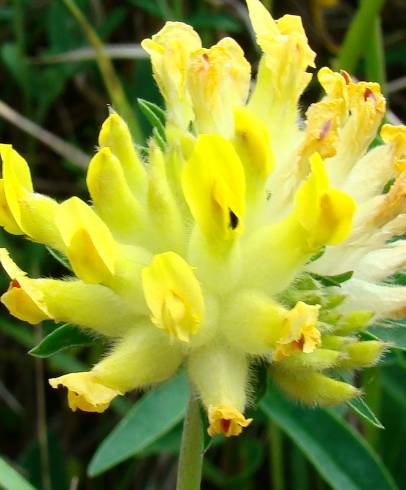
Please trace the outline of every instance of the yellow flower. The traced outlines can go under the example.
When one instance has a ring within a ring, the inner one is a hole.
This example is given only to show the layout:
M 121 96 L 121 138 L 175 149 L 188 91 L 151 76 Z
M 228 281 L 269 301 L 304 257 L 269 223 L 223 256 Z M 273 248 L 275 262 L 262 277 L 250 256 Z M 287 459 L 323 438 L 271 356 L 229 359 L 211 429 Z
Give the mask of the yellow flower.
M 231 241 L 242 232 L 245 209 L 245 178 L 242 163 L 232 144 L 221 136 L 215 135 L 200 135 L 197 140 L 191 157 L 185 164 L 182 175 L 182 183 L 184 195 L 194 219 L 209 244 L 223 243 Z
M 151 265 L 143 269 L 143 287 L 146 301 L 152 313 L 151 319 L 153 323 L 181 341 L 188 342 L 190 336 L 196 334 L 202 321 L 204 304 L 200 286 L 189 265 L 178 255 L 173 252 L 168 252 L 155 256 Z
M 239 435 L 245 427 L 247 427 L 252 421 L 252 419 L 247 419 L 237 410 L 235 408 L 224 406 L 217 407 L 209 406 L 208 412 L 208 416 L 210 424 L 208 430 L 208 434 L 211 436 L 221 433 L 227 437 Z
M 101 127 L 98 151 L 90 162 L 86 179 L 92 204 L 74 197 L 59 203 L 34 191 L 28 164 L 10 145 L 0 145 L 4 173 L 0 183 L 0 224 L 7 231 L 53 247 L 67 258 L 75 276 L 67 279 L 31 279 L 12 260 L 6 250 L 0 249 L 0 261 L 11 281 L 1 300 L 15 317 L 33 324 L 46 320 L 72 323 L 108 338 L 112 345 L 106 356 L 88 372 L 69 374 L 50 380 L 52 387 L 66 386 L 71 410 L 103 412 L 115 396 L 164 381 L 185 364 L 192 388 L 208 412 L 209 434 L 237 435 L 252 422 L 243 415 L 250 403 L 252 363 L 268 362 L 269 374 L 290 397 L 308 404 L 333 405 L 359 395 L 357 388 L 334 378 L 332 372 L 372 366 L 387 347 L 380 341 L 362 341 L 358 336 L 373 320 L 403 316 L 406 310 L 406 288 L 376 284 L 406 266 L 405 241 L 390 242 L 390 238 L 406 232 L 406 127 L 385 125 L 380 132 L 384 143 L 369 149 L 385 112 L 385 101 L 376 83 L 354 82 L 348 73 L 322 68 L 317 76 L 326 93 L 320 102 L 310 105 L 304 119 L 297 108 L 300 96 L 312 77 L 307 69 L 315 63 L 299 17 L 285 16 L 275 21 L 259 0 L 246 0 L 251 20 L 262 55 L 256 82 L 248 96 L 251 69 L 239 45 L 228 37 L 204 49 L 197 33 L 189 25 L 171 21 L 142 45 L 151 57 L 153 73 L 166 105 L 165 139 L 150 138 L 145 159 L 138 155 L 125 122 L 113 111 Z M 336 275 L 343 281 L 339 290 L 326 276 Z M 382 189 L 393 179 L 393 184 L 385 195 Z
M 188 78 L 187 76 L 191 53 L 197 50 L 201 47 L 201 42 L 199 37 L 192 27 L 182 23 L 176 22 L 167 22 L 161 31 L 156 34 L 150 39 L 146 39 L 142 42 L 142 46 L 148 53 L 151 57 L 151 61 L 153 69 L 154 77 L 165 100 L 168 112 L 168 121 L 186 129 L 189 123 L 194 117 L 191 105 L 191 98 L 188 89 Z
M 277 346 L 273 355 L 273 360 L 276 362 L 290 355 L 295 352 L 302 352 L 306 354 L 312 353 L 321 343 L 321 335 L 316 326 L 319 310 L 319 306 L 310 306 L 299 301 L 289 313 L 288 320 L 288 333 L 285 337 L 281 337 L 277 342 Z
M 33 287 L 32 280 L 26 277 L 26 273 L 19 268 L 11 259 L 6 249 L 0 249 L 0 260 L 11 281 L 8 291 L 2 295 L 1 300 L 13 315 L 20 319 L 34 324 L 51 317 L 44 299 L 42 292 L 37 288 Z
M 72 411 L 80 410 L 88 412 L 96 412 L 100 413 L 105 411 L 108 407 L 112 399 L 116 397 L 120 393 L 116 390 L 110 388 L 102 384 L 92 373 L 86 372 L 73 373 L 50 379 L 49 382 L 52 387 L 56 388 L 60 385 L 64 386 L 68 388 L 68 403 Z
M 195 126 L 197 131 L 201 133 L 218 133 L 227 137 L 231 136 L 233 132 L 233 109 L 244 105 L 248 95 L 250 80 L 250 66 L 246 59 L 240 46 L 231 38 L 224 38 L 209 49 L 201 49 L 191 53 L 190 66 L 188 76 L 189 86 L 195 117 Z

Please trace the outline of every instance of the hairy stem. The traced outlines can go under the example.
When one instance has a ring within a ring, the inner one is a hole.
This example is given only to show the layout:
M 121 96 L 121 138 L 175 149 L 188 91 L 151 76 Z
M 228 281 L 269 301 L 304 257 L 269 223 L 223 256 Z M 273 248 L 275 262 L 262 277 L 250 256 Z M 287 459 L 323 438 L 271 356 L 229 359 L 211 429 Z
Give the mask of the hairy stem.
M 284 482 L 284 468 L 283 455 L 282 438 L 282 434 L 278 426 L 272 421 L 269 422 L 268 430 L 270 445 L 271 473 L 272 488 L 275 490 L 284 490 L 285 487 Z
M 179 461 L 176 490 L 200 490 L 203 456 L 203 433 L 200 415 L 199 402 L 192 393 L 190 398 L 184 423 Z

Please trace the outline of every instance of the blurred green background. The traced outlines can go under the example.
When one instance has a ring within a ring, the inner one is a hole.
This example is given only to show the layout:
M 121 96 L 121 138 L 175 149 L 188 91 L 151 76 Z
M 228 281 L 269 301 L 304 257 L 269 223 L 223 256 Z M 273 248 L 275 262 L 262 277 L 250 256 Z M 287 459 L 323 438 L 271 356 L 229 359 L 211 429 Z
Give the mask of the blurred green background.
M 255 71 L 259 56 L 249 25 L 244 2 L 240 0 L 131 0 L 124 1 L 0 0 L 0 142 L 13 144 L 29 161 L 37 190 L 61 200 L 75 194 L 87 200 L 85 173 L 88 158 L 94 151 L 99 129 L 110 104 L 130 121 L 135 141 L 140 144 L 150 135 L 152 128 L 137 102 L 139 98 L 162 104 L 152 77 L 149 62 L 139 45 L 140 41 L 156 32 L 166 20 L 181 20 L 195 26 L 207 46 L 229 34 L 241 44 Z M 116 458 L 118 464 L 109 469 L 103 454 L 87 468 L 96 450 L 135 401 L 140 408 L 138 413 L 129 412 L 133 427 L 137 427 L 137 417 L 151 417 L 151 428 L 166 408 L 165 397 L 171 397 L 182 384 L 182 378 L 164 389 L 160 404 L 134 393 L 102 415 L 72 413 L 68 410 L 64 393 L 50 390 L 46 382 L 49 376 L 85 368 L 98 358 L 103 348 L 100 342 L 63 351 L 45 361 L 26 354 L 54 326 L 46 323 L 37 330 L 14 319 L 1 306 L 0 322 L 0 487 L 16 490 L 34 488 L 47 490 L 88 489 L 128 489 L 169 490 L 174 488 L 182 409 L 176 406 L 167 423 L 144 437 L 135 433 L 125 442 L 119 432 L 109 451 L 125 454 Z M 382 431 L 348 410 L 310 412 L 290 404 L 278 395 L 265 397 L 253 427 L 241 437 L 226 441 L 216 440 L 206 453 L 203 488 L 306 490 L 334 488 L 382 490 L 390 488 L 406 488 L 406 470 L 403 464 L 406 429 L 405 332 L 402 342 L 378 367 L 359 375 L 358 384 L 363 386 L 368 403 L 385 427 Z M 324 65 L 345 69 L 360 78 L 381 82 L 389 104 L 388 122 L 396 124 L 406 120 L 406 0 L 307 0 L 264 0 L 276 18 L 288 13 L 302 16 L 311 47 L 317 52 L 317 69 Z M 68 272 L 42 247 L 0 232 L 1 245 L 10 249 L 19 264 L 33 275 L 63 276 Z M 320 97 L 320 87 L 313 81 L 303 97 L 303 108 Z M 1 291 L 7 290 L 8 281 L 2 273 L 0 280 Z M 12 466 L 25 478 L 21 481 Z

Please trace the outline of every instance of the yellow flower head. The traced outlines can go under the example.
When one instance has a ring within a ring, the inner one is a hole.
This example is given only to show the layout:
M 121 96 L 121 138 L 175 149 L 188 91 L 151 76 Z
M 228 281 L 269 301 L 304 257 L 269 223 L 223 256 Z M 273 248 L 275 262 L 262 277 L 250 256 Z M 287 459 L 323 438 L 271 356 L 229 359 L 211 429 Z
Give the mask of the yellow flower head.
M 142 45 L 151 57 L 153 75 L 165 101 L 165 122 L 148 142 L 141 159 L 125 122 L 113 110 L 101 127 L 98 150 L 91 160 L 86 177 L 90 205 L 75 196 L 60 203 L 35 192 L 27 162 L 9 145 L 0 145 L 3 177 L 0 181 L 0 224 L 7 232 L 50 246 L 66 258 L 75 276 L 67 279 L 31 279 L 12 260 L 5 249 L 0 250 L 0 261 L 12 283 L 1 299 L 12 315 L 31 324 L 50 319 L 75 324 L 109 338 L 112 345 L 108 352 L 89 372 L 69 374 L 50 380 L 52 387 L 66 386 L 71 410 L 103 412 L 115 396 L 167 380 L 184 364 L 192 386 L 208 413 L 209 434 L 237 435 L 252 422 L 243 415 L 250 401 L 252 363 L 268 362 L 269 374 L 290 397 L 308 404 L 333 405 L 359 395 L 357 388 L 334 378 L 333 373 L 374 365 L 384 350 L 383 342 L 362 340 L 356 336 L 375 319 L 398 317 L 406 311 L 406 288 L 384 285 L 384 279 L 400 270 L 406 262 L 404 241 L 390 242 L 391 237 L 404 234 L 406 227 L 406 127 L 386 125 L 381 130 L 383 144 L 370 148 L 386 109 L 378 84 L 354 81 L 348 73 L 322 68 L 317 76 L 326 94 L 302 115 L 298 100 L 310 80 L 314 59 L 299 17 L 285 16 L 275 21 L 259 0 L 247 0 L 248 11 L 262 55 L 256 80 L 250 82 L 250 66 L 237 42 L 227 37 L 211 47 L 203 48 L 198 34 L 189 25 L 171 21 Z

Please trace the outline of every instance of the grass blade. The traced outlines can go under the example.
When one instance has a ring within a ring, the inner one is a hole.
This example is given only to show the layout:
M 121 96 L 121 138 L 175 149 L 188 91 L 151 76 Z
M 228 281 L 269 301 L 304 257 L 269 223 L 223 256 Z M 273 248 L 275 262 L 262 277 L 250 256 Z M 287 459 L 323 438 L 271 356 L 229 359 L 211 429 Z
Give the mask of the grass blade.
M 143 140 L 142 133 L 135 115 L 126 95 L 123 87 L 117 75 L 113 65 L 104 48 L 103 43 L 80 9 L 76 5 L 73 0 L 63 0 L 65 5 L 80 25 L 88 41 L 96 52 L 96 59 L 106 87 L 112 102 L 113 106 L 118 113 L 124 118 L 128 125 L 135 142 L 140 144 Z
M 375 22 L 386 0 L 363 0 L 354 16 L 341 47 L 337 60 L 337 68 L 347 70 L 350 74 L 355 72 L 359 61 L 364 54 L 365 56 L 370 47 L 371 27 Z
M 366 79 L 369 81 L 374 81 L 379 83 L 384 94 L 385 92 L 386 74 L 385 65 L 385 58 L 383 42 L 383 38 L 381 24 L 379 17 L 376 16 L 371 30 L 370 37 L 369 48 L 366 52 Z

